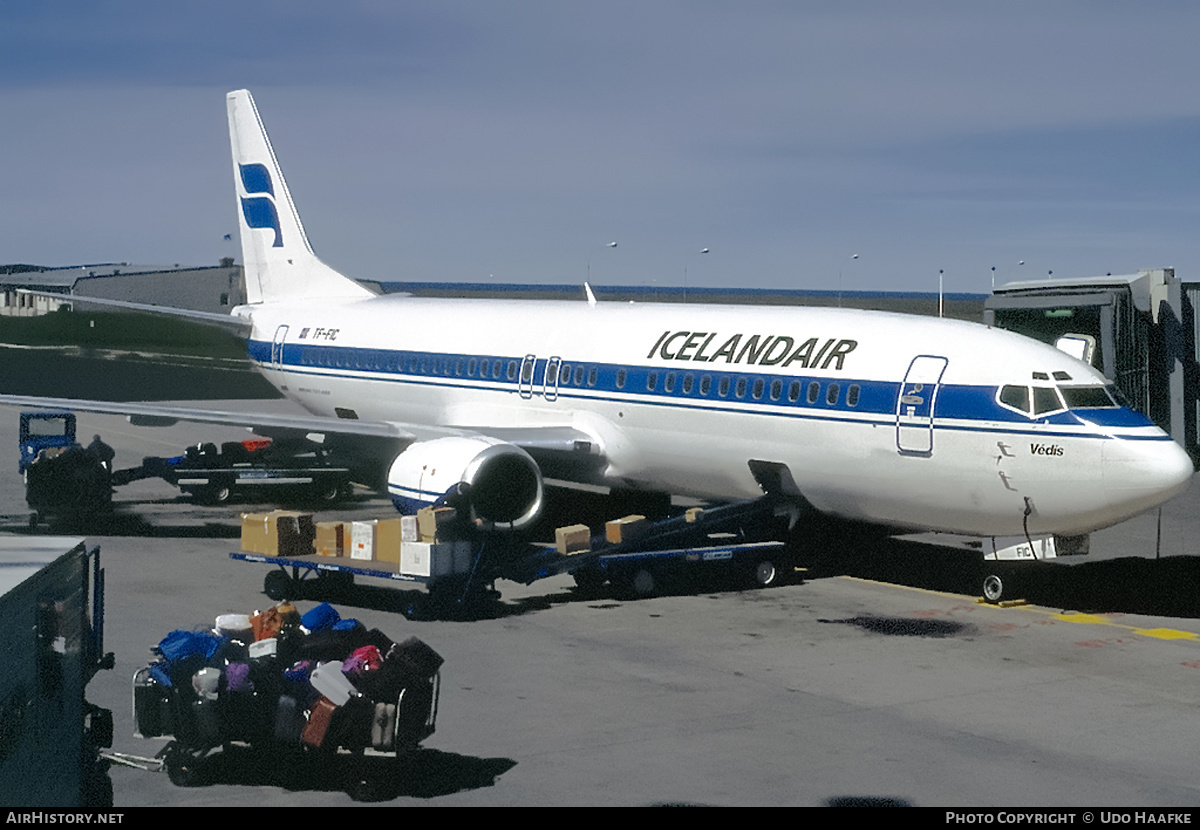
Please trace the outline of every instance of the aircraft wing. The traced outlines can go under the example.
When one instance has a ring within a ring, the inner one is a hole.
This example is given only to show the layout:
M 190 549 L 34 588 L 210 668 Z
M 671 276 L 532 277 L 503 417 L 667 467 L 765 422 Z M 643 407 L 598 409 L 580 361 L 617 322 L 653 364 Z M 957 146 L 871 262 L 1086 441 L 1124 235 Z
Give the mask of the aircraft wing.
M 318 415 L 254 412 L 174 406 L 169 404 L 141 402 L 114 402 L 30 396 L 0 395 L 0 405 L 29 408 L 101 413 L 125 416 L 134 426 L 167 427 L 182 421 L 243 427 L 261 435 L 273 437 L 318 435 L 364 439 L 392 446 L 394 452 L 412 442 L 452 436 L 484 435 L 519 446 L 530 454 L 550 477 L 582 477 L 603 465 L 603 456 L 593 436 L 571 427 L 494 428 L 484 426 L 441 426 L 395 422 L 332 418 Z
M 243 427 L 268 434 L 274 431 L 286 431 L 296 433 L 347 434 L 409 441 L 449 434 L 458 434 L 453 430 L 428 433 L 429 427 L 419 427 L 425 436 L 409 430 L 403 425 L 386 422 L 359 421 L 318 416 L 265 413 L 250 413 L 237 411 L 174 406 L 165 404 L 134 402 L 112 402 L 28 396 L 0 395 L 0 405 L 124 415 L 133 425 L 165 427 L 182 421 Z

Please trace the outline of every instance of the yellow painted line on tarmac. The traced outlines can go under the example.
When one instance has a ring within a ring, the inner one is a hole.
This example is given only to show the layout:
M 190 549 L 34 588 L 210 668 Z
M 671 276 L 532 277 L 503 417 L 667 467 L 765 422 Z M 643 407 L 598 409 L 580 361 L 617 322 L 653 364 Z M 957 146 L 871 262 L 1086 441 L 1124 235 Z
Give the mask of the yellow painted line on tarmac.
M 1200 633 L 1168 628 L 1142 628 L 1117 622 L 1104 615 L 1055 611 L 1027 604 L 1023 601 L 1008 603 L 993 604 L 980 600 L 979 605 L 983 607 L 990 607 L 998 610 L 1021 609 L 1061 622 L 1112 627 L 1139 636 L 1168 641 L 1200 641 Z M 963 599 L 963 595 L 849 576 L 843 576 L 839 578 L 897 588 L 945 598 L 956 598 Z
M 1102 615 L 1082 613 L 1055 612 L 1030 606 L 1025 606 L 1029 610 L 1047 616 L 1057 621 L 1079 624 L 1106 626 L 1119 629 L 1125 632 L 1139 636 L 1163 640 L 1175 640 L 1200 641 L 1200 634 L 1171 628 L 1144 628 L 1117 622 L 1108 617 Z
M 1185 640 L 1200 641 L 1200 634 L 1195 633 L 1164 628 L 1157 628 L 1155 629 L 1133 629 L 1134 633 L 1144 636 L 1149 637 L 1166 640 Z
M 1055 619 L 1065 622 L 1087 624 L 1120 626 L 1109 618 L 1099 615 L 1080 613 L 1070 613 L 1048 612 L 1044 611 L 1040 613 L 1047 613 Z

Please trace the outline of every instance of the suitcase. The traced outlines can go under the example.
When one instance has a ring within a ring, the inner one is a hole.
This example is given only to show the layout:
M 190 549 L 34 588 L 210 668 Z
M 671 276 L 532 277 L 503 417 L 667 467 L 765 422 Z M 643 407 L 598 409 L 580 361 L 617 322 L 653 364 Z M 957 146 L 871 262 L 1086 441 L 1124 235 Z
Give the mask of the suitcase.
M 372 732 L 372 724 L 375 706 L 373 702 L 361 695 L 350 699 L 334 713 L 332 723 L 326 736 L 326 742 L 354 751 L 371 746 Z
M 396 705 L 392 703 L 376 703 L 374 711 L 374 718 L 372 724 L 371 738 L 373 748 L 378 751 L 393 751 L 396 721 Z
M 289 695 L 284 695 L 279 698 L 275 716 L 274 736 L 276 740 L 289 745 L 297 745 L 301 743 L 306 724 L 304 712 L 296 698 Z
M 141 669 L 135 674 L 133 682 L 133 711 L 135 736 L 148 738 L 172 735 L 174 731 L 174 720 L 170 701 L 171 689 L 154 677 L 151 665 Z
M 408 669 L 417 676 L 424 678 L 431 678 L 437 673 L 444 661 L 442 657 L 428 645 L 416 637 L 411 637 L 396 646 L 394 650 L 390 656 L 403 662 Z
M 310 680 L 311 685 L 326 698 L 337 706 L 343 706 L 352 698 L 358 696 L 358 691 L 342 672 L 342 665 L 339 661 L 320 664 L 312 673 Z
M 223 727 L 218 700 L 205 697 L 190 702 L 195 727 L 195 731 L 190 748 L 195 749 L 206 749 L 220 745 L 223 738 Z
M 338 708 L 335 704 L 326 698 L 322 697 L 314 704 L 302 733 L 302 741 L 306 744 L 315 748 L 320 748 L 324 743 L 334 715 Z

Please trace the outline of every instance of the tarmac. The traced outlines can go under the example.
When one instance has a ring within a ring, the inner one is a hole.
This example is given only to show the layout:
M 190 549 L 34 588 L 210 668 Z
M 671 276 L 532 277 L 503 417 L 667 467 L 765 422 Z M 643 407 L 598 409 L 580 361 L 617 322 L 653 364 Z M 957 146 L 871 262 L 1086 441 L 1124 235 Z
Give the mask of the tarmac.
M 467 621 L 416 621 L 401 616 L 405 591 L 370 579 L 337 608 L 396 639 L 417 635 L 445 657 L 436 732 L 405 765 L 371 761 L 361 772 L 374 781 L 376 802 L 399 806 L 896 805 L 954 808 L 1159 808 L 1200 806 L 1200 618 L 1197 490 L 1195 486 L 1161 511 L 1094 535 L 1090 556 L 1031 567 L 1023 587 L 1031 603 L 1002 607 L 978 603 L 977 553 L 916 542 L 831 542 L 828 567 L 755 591 L 718 583 L 675 595 L 632 601 L 579 594 L 569 576 L 523 585 L 499 581 L 500 601 Z M 91 680 L 87 699 L 114 712 L 114 753 L 153 759 L 165 741 L 133 737 L 130 680 L 156 643 L 173 629 L 209 626 L 219 613 L 247 613 L 273 604 L 261 591 L 269 566 L 235 561 L 241 512 L 261 505 L 197 506 L 162 481 L 144 481 L 118 490 L 114 521 L 82 531 L 99 548 L 106 575 L 106 650 L 115 652 L 116 666 Z M 352 806 L 350 764 L 334 759 L 302 769 L 237 748 L 210 760 L 199 787 L 175 787 L 165 773 L 115 763 L 110 772 L 116 806 Z M 176 455 L 189 443 L 241 439 L 243 431 L 198 425 L 141 430 L 116 417 L 79 415 L 82 442 L 99 433 L 116 451 L 116 467 L 136 465 L 144 455 Z M 0 477 L 0 531 L 27 534 L 29 513 L 16 469 L 17 412 L 0 408 L 0 447 L 9 446 L 11 468 Z M 383 517 L 395 514 L 387 501 L 360 490 L 351 501 L 317 518 Z M 228 405 L 253 411 L 289 405 L 283 401 L 239 401 Z

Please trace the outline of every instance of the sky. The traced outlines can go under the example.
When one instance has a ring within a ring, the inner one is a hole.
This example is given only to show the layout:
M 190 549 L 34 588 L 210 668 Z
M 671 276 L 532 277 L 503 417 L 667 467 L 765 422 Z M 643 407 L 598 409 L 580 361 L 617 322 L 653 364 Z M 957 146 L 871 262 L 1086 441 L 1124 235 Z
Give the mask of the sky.
M 224 96 L 231 89 L 251 89 L 317 255 L 351 277 L 374 280 L 818 289 L 937 291 L 984 293 L 1007 280 L 1128 273 L 1147 267 L 1175 267 L 1181 279 L 1200 280 L 1200 3 L 1051 0 L 991 2 L 716 0 L 510 0 L 209 1 L 177 4 L 135 0 L 6 0 L 0 7 L 0 114 L 0 262 L 56 266 L 106 262 L 201 265 L 240 256 Z

